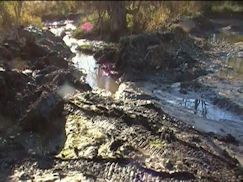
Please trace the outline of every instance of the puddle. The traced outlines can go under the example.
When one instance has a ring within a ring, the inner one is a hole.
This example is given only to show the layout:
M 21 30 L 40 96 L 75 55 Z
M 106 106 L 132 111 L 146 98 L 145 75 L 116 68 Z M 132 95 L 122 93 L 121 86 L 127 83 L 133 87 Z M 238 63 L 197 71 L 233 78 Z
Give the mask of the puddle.
M 144 91 L 148 94 L 156 97 L 155 101 L 162 107 L 163 111 L 176 118 L 192 126 L 196 129 L 200 131 L 207 132 L 211 132 L 223 135 L 230 134 L 235 137 L 239 141 L 243 141 L 243 115 L 238 115 L 226 109 L 221 108 L 215 105 L 208 100 L 202 97 L 203 93 L 199 93 L 188 91 L 187 94 L 181 94 L 179 90 L 180 90 L 180 83 L 169 84 L 165 84 L 159 85 L 155 80 L 153 83 L 145 81 L 135 85 L 140 89 Z
M 219 108 L 212 104 L 204 100 L 200 99 L 184 98 L 178 97 L 174 97 L 172 100 L 168 99 L 167 98 L 166 102 L 176 105 L 186 108 L 189 112 L 200 117 L 202 117 L 206 119 L 221 121 L 243 121 L 243 117 L 238 117 L 231 113 Z
M 136 84 L 138 88 L 146 92 L 147 94 L 155 96 L 162 107 L 168 106 L 174 108 L 173 111 L 175 113 L 181 109 L 191 115 L 202 118 L 206 120 L 209 120 L 225 122 L 229 121 L 236 122 L 241 122 L 243 127 L 243 115 L 237 115 L 225 109 L 220 108 L 201 96 L 204 93 L 199 93 L 188 91 L 187 94 L 180 94 L 180 83 L 178 82 L 171 85 L 169 84 L 163 84 L 159 85 L 155 79 L 154 82 L 143 81 Z
M 234 43 L 243 42 L 243 33 L 233 32 L 221 32 L 219 33 L 215 33 L 210 36 L 209 37 L 209 42 L 216 44 L 215 43 L 225 42 L 229 43 L 234 44 Z
M 65 32 L 65 37 L 64 35 L 63 39 L 67 46 L 69 46 L 72 52 L 76 54 L 72 59 L 73 64 L 74 63 L 75 67 L 81 70 L 87 74 L 86 78 L 86 82 L 93 88 L 100 88 L 112 93 L 112 94 L 116 92 L 118 89 L 119 85 L 109 74 L 109 73 L 106 68 L 110 66 L 109 64 L 105 64 L 101 66 L 97 64 L 96 65 L 96 61 L 92 55 L 88 55 L 84 54 L 77 50 L 77 47 L 83 45 L 88 44 L 86 43 L 93 44 L 99 46 L 104 43 L 101 41 L 90 41 L 83 39 L 79 39 L 81 40 L 76 39 L 71 36 L 71 31 L 76 29 L 74 22 L 70 20 L 65 20 L 67 21 L 63 21 L 48 23 L 45 25 L 51 29 L 49 30 L 57 36 L 61 36 L 62 33 Z

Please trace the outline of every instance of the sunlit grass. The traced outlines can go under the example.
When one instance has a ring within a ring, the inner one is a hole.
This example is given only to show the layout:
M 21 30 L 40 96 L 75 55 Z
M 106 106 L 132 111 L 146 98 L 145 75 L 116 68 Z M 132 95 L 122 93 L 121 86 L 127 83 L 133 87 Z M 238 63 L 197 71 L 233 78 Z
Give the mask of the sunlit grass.
M 231 1 L 223 1 L 225 2 L 221 2 L 220 4 L 213 4 L 211 8 L 212 11 L 215 12 L 221 12 L 219 13 L 226 12 L 243 12 L 243 5 L 236 4 L 235 2 Z
M 182 16 L 196 16 L 200 14 L 202 10 L 202 6 L 201 6 L 200 2 L 194 1 L 166 1 L 162 3 L 161 4 L 161 5 L 154 7 L 150 7 L 148 6 L 150 5 L 145 3 L 138 13 L 133 17 L 128 17 L 130 28 L 132 24 L 133 25 L 133 29 L 137 29 L 140 25 L 140 29 L 148 31 L 153 31 L 161 28 L 165 28 L 171 20 L 175 19 Z

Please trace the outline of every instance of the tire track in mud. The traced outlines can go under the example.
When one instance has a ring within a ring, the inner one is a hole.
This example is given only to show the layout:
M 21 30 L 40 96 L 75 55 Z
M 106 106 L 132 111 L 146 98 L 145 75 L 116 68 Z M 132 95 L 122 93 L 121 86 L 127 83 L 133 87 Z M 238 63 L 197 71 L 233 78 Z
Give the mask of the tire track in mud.
M 196 179 L 194 175 L 188 172 L 175 172 L 171 173 L 165 172 L 158 172 L 151 169 L 145 168 L 133 160 L 121 158 L 122 159 L 95 159 L 89 160 L 85 159 L 63 160 L 61 160 L 63 167 L 63 172 L 68 171 L 75 171 L 83 173 L 88 178 L 94 178 L 98 181 L 102 180 L 117 181 L 135 181 L 133 182 L 141 181 L 158 182 L 162 180 L 164 181 L 179 180 L 190 180 Z M 57 164 L 59 159 L 56 159 Z
M 125 139 L 124 144 L 127 144 L 137 150 L 142 150 L 149 154 L 150 155 L 155 155 L 158 157 L 162 157 L 162 153 L 163 153 L 162 149 L 159 149 L 154 147 L 150 147 L 149 142 L 149 140 L 158 139 L 158 137 L 152 137 L 151 132 L 147 131 L 148 130 L 142 129 L 144 125 L 138 125 L 128 126 L 132 123 L 127 124 L 122 118 L 123 117 L 117 118 L 109 118 L 109 120 L 104 120 L 104 117 L 102 121 L 102 116 L 98 115 L 101 115 L 96 113 L 98 116 L 96 116 L 91 120 L 93 121 L 88 121 L 90 124 L 102 129 L 104 133 L 109 135 L 115 137 L 115 136 L 120 139 Z M 188 172 L 182 172 L 170 173 L 162 171 L 158 172 L 159 171 L 155 171 L 153 172 L 157 174 L 157 178 L 154 180 L 152 180 L 153 177 L 150 178 L 151 175 L 146 174 L 141 176 L 144 173 L 140 173 L 132 171 L 129 173 L 134 174 L 132 173 L 137 174 L 137 176 L 141 175 L 140 176 L 139 179 L 143 181 L 148 181 L 146 179 L 148 178 L 149 181 L 156 181 L 156 179 L 160 180 L 161 176 L 166 176 L 162 178 L 171 178 L 178 177 L 178 179 L 183 179 L 187 176 L 190 180 L 195 178 L 193 174 Z M 144 171 L 152 171 L 154 170 L 147 168 L 139 166 Z M 81 114 L 86 114 L 88 113 L 82 110 L 78 113 Z M 111 165 L 110 169 L 105 171 L 112 171 L 114 165 Z M 137 157 L 135 156 L 129 156 L 134 159 Z M 121 176 L 117 179 L 122 179 Z M 78 110 L 80 108 L 74 107 Z M 127 118 L 126 121 L 128 121 Z M 147 178 L 146 175 L 148 176 Z
M 132 116 L 126 113 L 130 111 L 121 110 L 116 108 L 111 107 L 107 109 L 103 109 L 102 107 L 97 108 L 94 110 L 88 110 L 84 107 L 71 104 L 71 107 L 74 107 L 74 110 L 79 110 L 79 114 L 87 118 L 91 115 L 93 118 L 90 124 L 102 129 L 104 133 L 115 138 L 124 139 L 124 144 L 128 144 L 128 145 L 136 150 L 141 152 L 144 156 L 144 158 L 150 158 L 151 156 L 157 159 L 166 157 L 164 153 L 165 148 L 161 147 L 151 146 L 151 141 L 156 140 L 160 141 L 162 143 L 168 144 L 171 146 L 166 146 L 167 150 L 172 149 L 171 151 L 176 150 L 175 146 L 176 147 L 180 147 L 180 152 L 176 153 L 182 155 L 186 164 L 190 166 L 191 165 L 202 171 L 202 175 L 198 175 L 203 178 L 207 178 L 210 168 L 208 166 L 214 167 L 211 170 L 217 169 L 216 173 L 220 172 L 218 170 L 223 168 L 227 171 L 228 170 L 225 163 L 228 161 L 220 157 L 209 152 L 201 147 L 195 146 L 177 138 L 173 134 L 166 138 L 163 134 L 163 132 L 159 134 L 157 131 L 153 130 L 151 132 L 151 124 L 149 120 L 153 118 L 148 118 L 142 117 L 143 122 L 139 122 L 141 118 Z M 195 178 L 194 174 L 198 172 L 193 171 L 185 172 L 182 171 L 173 173 L 167 172 L 164 172 L 169 170 L 164 169 L 164 170 L 155 171 L 150 168 L 144 167 L 143 161 L 135 160 L 139 157 L 135 155 L 137 153 L 133 153 L 128 157 L 137 162 L 135 166 L 139 165 L 141 170 L 147 175 L 141 177 L 140 180 L 151 181 L 162 180 L 161 176 L 166 175 L 170 178 L 173 179 L 173 174 L 179 178 L 177 179 L 184 180 L 183 176 L 191 176 L 187 178 L 191 180 Z M 121 163 L 113 163 L 111 164 L 108 162 L 104 172 L 108 176 L 101 176 L 102 179 L 115 173 L 122 173 L 119 171 L 128 170 L 128 172 L 130 168 L 124 170 Z M 156 173 L 156 178 L 146 176 L 152 176 L 143 171 L 150 171 L 150 170 Z M 140 174 L 139 172 L 131 170 L 130 174 Z M 170 153 L 170 157 L 176 156 L 176 154 Z M 119 176 L 118 180 L 119 179 L 126 179 L 125 177 Z M 115 177 L 109 177 L 109 179 L 115 180 Z M 232 167 L 236 166 L 232 162 Z M 171 130 L 169 129 L 165 134 Z M 108 110 L 108 113 L 104 113 Z M 176 126 L 172 127 L 176 129 Z M 184 174 L 181 176 L 178 174 Z M 99 166 L 99 161 L 97 165 Z M 164 124 L 167 126 L 167 123 Z M 221 165 L 221 168 L 218 166 Z M 227 174 L 226 177 L 227 180 Z

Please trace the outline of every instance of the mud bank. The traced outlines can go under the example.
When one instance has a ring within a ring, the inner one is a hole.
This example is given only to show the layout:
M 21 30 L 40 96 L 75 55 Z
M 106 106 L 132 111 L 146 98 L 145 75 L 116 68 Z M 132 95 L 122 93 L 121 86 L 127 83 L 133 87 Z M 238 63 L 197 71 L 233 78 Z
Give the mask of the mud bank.
M 50 137 L 54 139 L 62 135 L 65 123 L 65 120 L 62 114 L 64 105 L 64 100 L 67 95 L 75 92 L 75 90 L 91 90 L 90 86 L 82 81 L 84 74 L 73 67 L 68 60 L 73 54 L 61 39 L 50 32 L 38 29 L 34 27 L 29 27 L 18 31 L 22 39 L 6 39 L 0 47 L 1 57 L 1 61 L 0 82 L 1 88 L 0 96 L 1 100 L 0 105 L 0 114 L 1 136 L 8 137 L 14 135 L 13 137 L 21 138 L 21 142 L 25 152 L 37 153 L 32 147 L 37 147 L 27 141 L 32 134 L 37 136 L 33 139 L 36 143 L 39 137 Z M 1 150 L 1 154 L 5 155 L 6 151 L 4 142 Z M 50 151 L 56 153 L 58 147 L 54 145 Z M 60 142 L 64 142 L 63 138 Z M 2 137 L 2 142 L 5 140 Z

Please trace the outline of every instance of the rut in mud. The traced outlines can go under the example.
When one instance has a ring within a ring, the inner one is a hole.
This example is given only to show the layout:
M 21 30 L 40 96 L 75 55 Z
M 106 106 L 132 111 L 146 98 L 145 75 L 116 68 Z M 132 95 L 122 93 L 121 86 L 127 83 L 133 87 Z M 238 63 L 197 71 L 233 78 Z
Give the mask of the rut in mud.
M 210 180 L 239 181 L 242 179 L 237 161 L 229 156 L 227 152 L 219 148 L 215 150 L 215 143 L 225 141 L 220 138 L 214 138 L 198 132 L 192 128 L 173 118 L 171 118 L 160 109 L 157 104 L 147 100 L 124 100 L 127 102 L 123 102 L 107 97 L 101 96 L 95 92 L 77 94 L 68 100 L 65 106 L 67 120 L 65 129 L 67 138 L 64 146 L 61 152 L 54 158 L 40 158 L 39 160 L 34 158 L 15 165 L 16 172 L 11 178 L 20 179 L 25 177 L 17 174 L 24 171 L 26 179 L 36 177 L 33 179 L 44 179 L 49 177 L 52 180 L 64 179 L 73 176 L 71 179 L 80 178 L 93 181 L 113 180 L 120 181 L 140 181 L 183 180 L 196 181 L 200 179 Z M 26 171 L 28 165 L 31 166 L 28 171 Z

